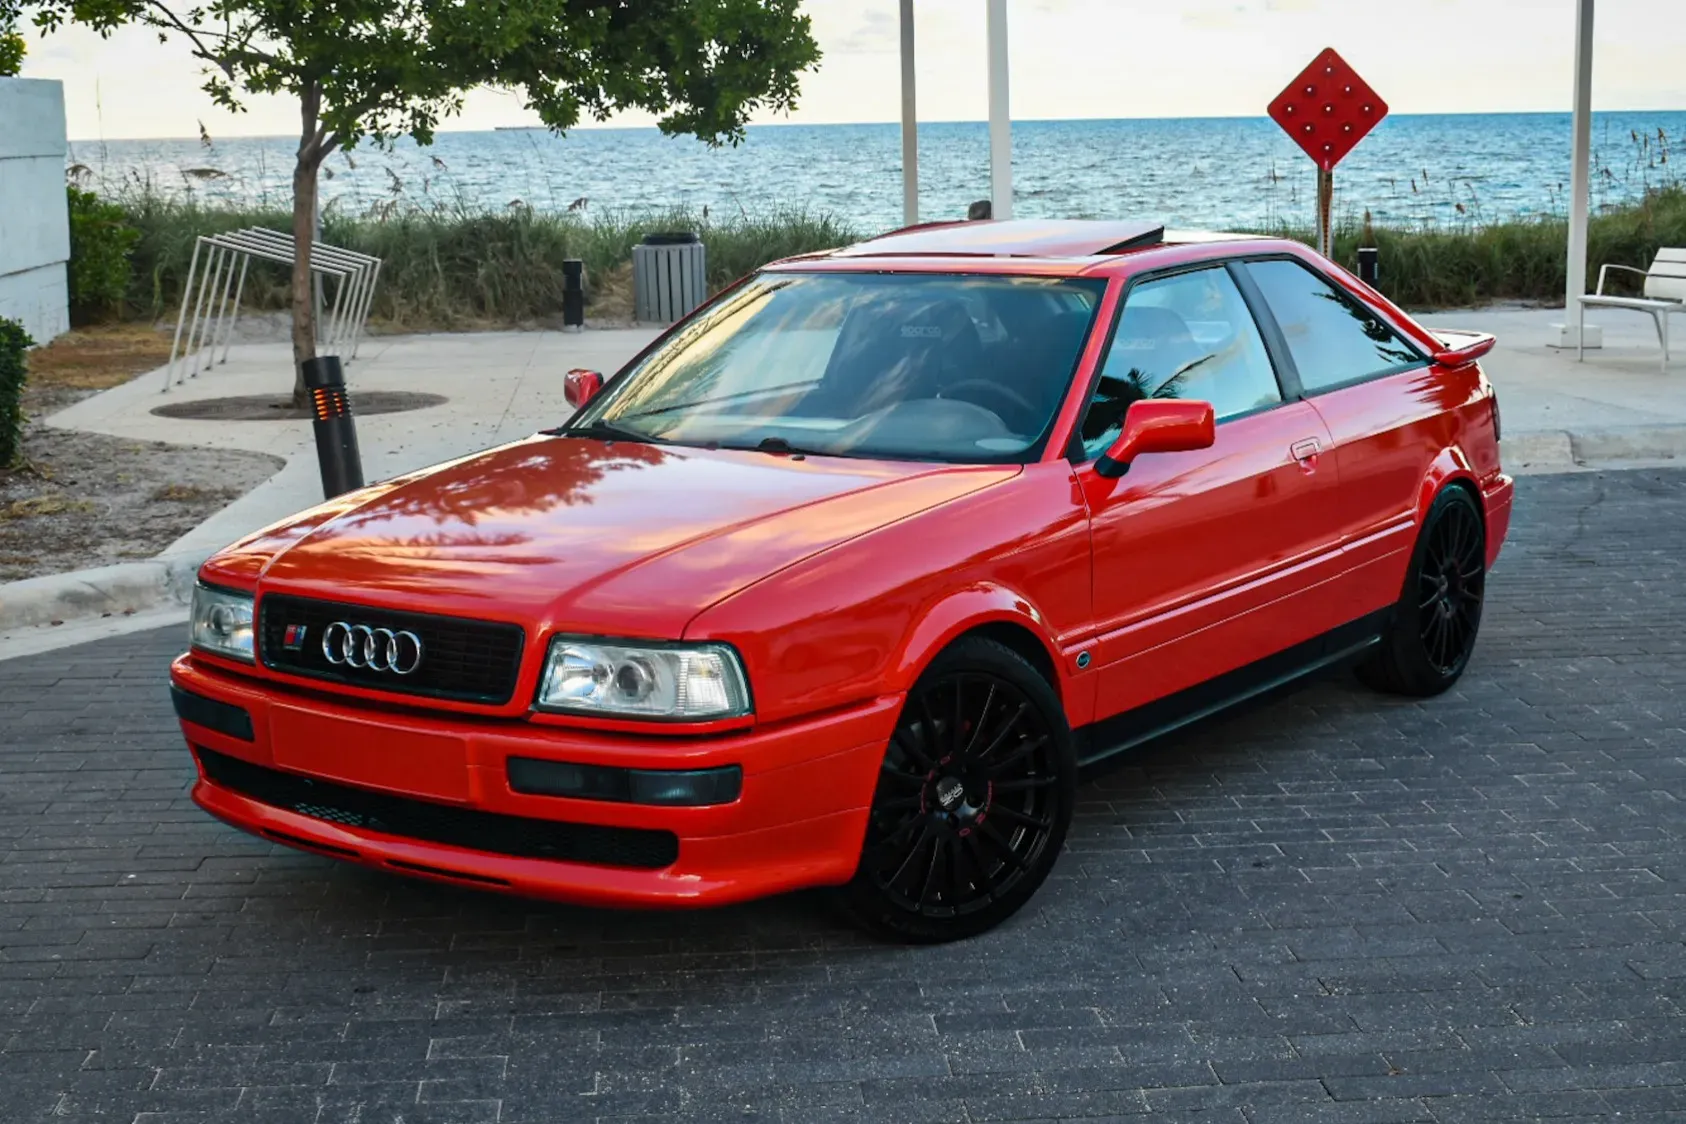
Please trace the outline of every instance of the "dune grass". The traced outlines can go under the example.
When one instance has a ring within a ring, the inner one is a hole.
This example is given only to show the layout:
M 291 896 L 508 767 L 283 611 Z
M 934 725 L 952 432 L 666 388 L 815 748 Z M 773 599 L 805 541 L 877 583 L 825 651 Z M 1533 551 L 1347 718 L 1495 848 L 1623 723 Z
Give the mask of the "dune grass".
M 599 318 L 627 318 L 631 248 L 649 232 L 697 230 L 707 244 L 710 288 L 717 289 L 771 260 L 847 244 L 861 235 L 833 216 L 793 210 L 719 220 L 680 210 L 664 213 L 547 213 L 518 208 L 488 213 L 461 207 L 354 216 L 332 213 L 325 218 L 325 240 L 384 259 L 372 316 L 392 329 L 449 329 L 556 322 L 562 302 L 562 263 L 571 257 L 585 261 L 591 314 Z M 1472 305 L 1501 300 L 1561 302 L 1565 284 L 1566 223 L 1559 218 L 1468 225 L 1451 229 L 1393 229 L 1350 223 L 1336 233 L 1336 258 L 1352 267 L 1359 244 L 1373 244 L 1380 249 L 1381 288 L 1404 307 L 1423 309 Z M 196 235 L 250 226 L 290 229 L 289 217 L 279 210 L 228 208 L 150 194 L 118 200 L 139 232 L 128 311 L 141 318 L 174 316 Z M 1647 266 L 1659 246 L 1686 246 L 1686 186 L 1653 189 L 1641 202 L 1597 215 L 1590 224 L 1590 277 L 1605 262 Z M 281 267 L 254 268 L 246 283 L 246 308 L 285 308 L 288 282 Z M 1312 242 L 1310 231 L 1285 229 L 1268 232 Z
M 699 232 L 706 244 L 710 288 L 717 289 L 771 260 L 846 244 L 859 236 L 828 216 L 792 211 L 723 220 L 707 219 L 683 210 L 660 213 L 553 214 L 518 208 L 495 212 L 411 210 L 381 217 L 325 215 L 323 237 L 327 242 L 380 257 L 383 261 L 372 317 L 394 328 L 456 328 L 556 320 L 562 304 L 564 260 L 581 259 L 586 265 L 589 301 L 598 314 L 630 315 L 630 308 L 603 308 L 629 289 L 621 276 L 629 270 L 633 247 L 648 233 L 679 230 Z M 290 231 L 290 216 L 278 210 L 225 208 L 153 195 L 126 201 L 131 223 L 143 234 L 132 257 L 136 268 L 129 308 L 139 315 L 164 316 L 177 309 L 196 235 L 256 226 Z M 244 303 L 247 308 L 284 308 L 288 297 L 285 268 L 270 266 L 249 273 Z
M 1359 245 L 1374 245 L 1379 251 L 1381 289 L 1401 306 L 1422 309 L 1470 306 L 1506 300 L 1562 303 L 1566 286 L 1567 222 L 1557 217 L 1531 220 L 1469 225 L 1461 228 L 1400 230 L 1351 224 L 1336 231 L 1335 256 L 1343 265 L 1354 269 Z M 1589 287 L 1595 284 L 1600 266 L 1607 262 L 1644 268 L 1650 265 L 1660 246 L 1686 247 L 1686 186 L 1673 185 L 1652 190 L 1640 202 L 1592 216 L 1588 228 Z M 1637 292 L 1637 279 L 1627 279 L 1612 275 L 1613 292 Z M 1289 232 L 1291 236 L 1313 244 L 1311 232 Z

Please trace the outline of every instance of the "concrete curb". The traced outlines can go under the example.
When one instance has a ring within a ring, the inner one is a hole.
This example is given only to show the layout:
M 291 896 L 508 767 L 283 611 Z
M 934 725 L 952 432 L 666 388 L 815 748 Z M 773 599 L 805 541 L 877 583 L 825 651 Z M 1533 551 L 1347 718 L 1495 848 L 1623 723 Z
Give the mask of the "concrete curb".
M 1507 468 L 1580 467 L 1599 462 L 1672 460 L 1686 457 L 1686 425 L 1656 425 L 1577 431 L 1538 431 L 1505 436 L 1501 444 L 1501 460 Z
M 0 633 L 105 616 L 137 613 L 173 603 L 184 606 L 189 600 L 197 569 L 207 555 L 192 554 L 158 557 L 145 561 L 120 564 L 0 584 Z

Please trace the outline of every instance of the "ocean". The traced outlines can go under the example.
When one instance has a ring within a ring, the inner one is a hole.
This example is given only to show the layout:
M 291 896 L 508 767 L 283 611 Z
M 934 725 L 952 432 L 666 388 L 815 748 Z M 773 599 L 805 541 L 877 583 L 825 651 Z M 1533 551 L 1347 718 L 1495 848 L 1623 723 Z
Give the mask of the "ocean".
M 523 204 L 541 210 L 625 211 L 683 207 L 718 218 L 795 209 L 832 213 L 863 232 L 901 225 L 900 134 L 895 124 L 753 126 L 741 146 L 717 148 L 647 129 L 579 129 L 562 138 L 537 129 L 439 133 L 429 149 L 404 141 L 385 151 L 368 145 L 329 158 L 322 190 L 324 206 L 362 214 L 393 207 L 495 209 Z M 1315 167 L 1267 118 L 1028 121 L 1014 123 L 1015 205 L 1020 216 L 1151 218 L 1190 229 L 1310 226 L 1314 219 Z M 1353 220 L 1368 212 L 1378 224 L 1448 226 L 1564 212 L 1569 175 L 1570 119 L 1568 114 L 1392 115 L 1336 170 L 1337 214 Z M 284 205 L 289 197 L 294 138 L 226 138 L 72 142 L 70 163 L 84 181 L 111 191 L 123 185 L 217 201 Z M 1663 182 L 1682 182 L 1675 144 L 1686 135 L 1686 112 L 1599 112 L 1594 119 L 1593 206 L 1616 206 Z M 923 123 L 920 129 L 921 218 L 964 218 L 968 203 L 988 196 L 988 137 L 983 122 Z

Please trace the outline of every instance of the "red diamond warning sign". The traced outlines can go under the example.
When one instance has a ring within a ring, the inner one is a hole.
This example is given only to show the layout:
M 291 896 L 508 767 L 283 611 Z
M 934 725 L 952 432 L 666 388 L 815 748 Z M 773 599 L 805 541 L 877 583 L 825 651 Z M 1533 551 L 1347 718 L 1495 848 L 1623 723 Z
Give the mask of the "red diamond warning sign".
M 1334 49 L 1327 48 L 1270 104 L 1268 113 L 1325 172 L 1331 170 L 1388 114 L 1388 106 Z

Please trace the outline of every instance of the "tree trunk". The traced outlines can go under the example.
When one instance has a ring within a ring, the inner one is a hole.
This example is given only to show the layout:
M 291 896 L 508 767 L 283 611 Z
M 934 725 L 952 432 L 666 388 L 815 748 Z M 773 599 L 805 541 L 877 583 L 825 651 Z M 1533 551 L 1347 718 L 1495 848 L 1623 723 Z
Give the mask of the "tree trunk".
M 302 144 L 293 182 L 293 233 L 295 250 L 291 290 L 293 355 L 295 367 L 294 404 L 303 407 L 309 402 L 303 381 L 302 363 L 316 357 L 316 329 L 311 266 L 311 245 L 314 234 L 314 221 L 319 159 Z

